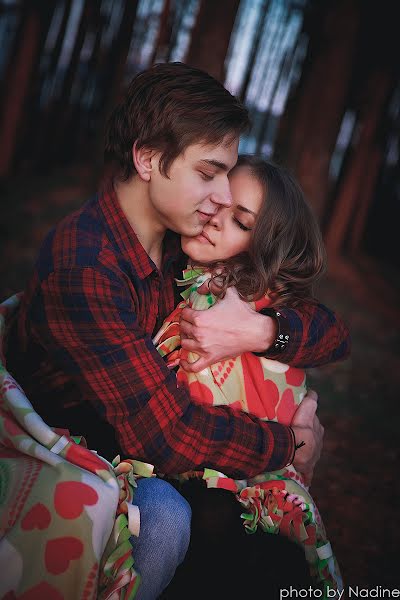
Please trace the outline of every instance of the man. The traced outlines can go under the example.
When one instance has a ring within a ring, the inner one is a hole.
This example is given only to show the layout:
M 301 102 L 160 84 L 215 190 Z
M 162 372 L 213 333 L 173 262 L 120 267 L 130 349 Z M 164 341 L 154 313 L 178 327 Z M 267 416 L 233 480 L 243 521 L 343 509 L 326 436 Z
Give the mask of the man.
M 176 473 L 208 465 L 238 478 L 277 469 L 291 462 L 310 479 L 321 449 L 323 431 L 316 415 L 315 394 L 303 401 L 291 428 L 275 423 L 260 422 L 257 418 L 222 407 L 198 406 L 176 383 L 175 374 L 168 369 L 152 344 L 152 336 L 174 305 L 174 280 L 185 264 L 176 234 L 197 235 L 219 207 L 231 205 L 227 173 L 236 163 L 239 136 L 248 125 L 247 111 L 222 85 L 208 75 L 181 63 L 158 65 L 136 76 L 111 116 L 106 133 L 106 157 L 111 173 L 103 191 L 79 210 L 65 219 L 45 238 L 32 278 L 23 299 L 19 319 L 9 335 L 8 367 L 22 385 L 35 408 L 48 423 L 85 435 L 89 446 L 110 459 L 119 453 L 152 463 L 161 474 Z M 199 362 L 187 368 L 195 369 L 247 351 L 262 352 L 296 366 L 317 365 L 347 354 L 347 332 L 330 311 L 319 304 L 266 316 L 250 311 L 231 289 L 223 301 L 203 315 L 185 308 L 181 330 L 188 336 L 182 345 L 200 354 Z M 190 511 L 186 503 L 172 487 L 158 479 L 140 480 L 135 498 L 141 513 L 141 533 L 135 543 L 135 562 L 143 577 L 139 598 L 156 598 L 171 579 L 177 565 L 182 561 L 188 544 Z

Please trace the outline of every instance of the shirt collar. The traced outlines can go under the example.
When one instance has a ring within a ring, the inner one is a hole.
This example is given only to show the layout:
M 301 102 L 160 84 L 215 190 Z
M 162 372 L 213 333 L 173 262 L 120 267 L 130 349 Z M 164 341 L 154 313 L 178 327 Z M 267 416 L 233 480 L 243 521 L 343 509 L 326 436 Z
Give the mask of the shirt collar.
M 122 209 L 113 186 L 109 185 L 100 193 L 98 198 L 100 209 L 103 214 L 106 226 L 107 232 L 111 240 L 125 258 L 134 264 L 138 276 L 143 280 L 152 273 L 159 271 L 143 247 Z M 163 244 L 164 249 L 163 253 L 162 272 L 166 272 L 181 253 L 180 246 L 180 236 L 172 231 L 167 231 Z

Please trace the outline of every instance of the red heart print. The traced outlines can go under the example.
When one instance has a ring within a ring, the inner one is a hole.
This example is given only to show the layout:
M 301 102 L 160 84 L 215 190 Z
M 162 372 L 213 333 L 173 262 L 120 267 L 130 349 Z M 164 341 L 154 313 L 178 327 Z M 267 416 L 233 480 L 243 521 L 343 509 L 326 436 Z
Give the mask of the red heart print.
M 286 380 L 288 384 L 295 386 L 299 386 L 303 383 L 305 378 L 305 374 L 304 370 L 292 367 L 289 367 L 289 368 L 285 373 Z
M 41 503 L 37 503 L 27 512 L 23 519 L 21 523 L 21 528 L 26 531 L 32 530 L 36 528 L 40 530 L 46 529 L 49 525 L 51 520 L 51 516 L 49 510 Z
M 277 411 L 277 418 L 279 422 L 285 425 L 290 425 L 297 408 L 294 398 L 293 390 L 290 388 L 286 388 L 283 393 Z
M 42 599 L 51 600 L 64 600 L 63 595 L 57 590 L 46 582 L 41 582 L 28 590 L 21 595 L 20 596 L 16 596 L 14 591 L 9 591 L 6 595 L 2 597 L 2 600 L 44 600 Z
M 95 473 L 99 470 L 105 470 L 108 468 L 105 462 L 102 460 L 95 454 L 86 448 L 76 444 L 71 444 L 68 448 L 66 454 L 66 459 L 74 464 L 91 472 Z
M 63 537 L 47 541 L 45 552 L 45 564 L 48 571 L 52 574 L 57 575 L 65 572 L 68 568 L 71 561 L 80 558 L 83 552 L 83 543 L 78 538 L 72 537 Z
M 51 600 L 64 600 L 64 596 L 56 589 L 52 586 L 45 582 L 39 584 L 28 590 L 22 595 L 20 596 L 18 600 L 44 600 L 42 599 Z
M 57 484 L 54 496 L 54 505 L 57 512 L 62 518 L 69 519 L 74 519 L 80 517 L 85 505 L 93 505 L 97 503 L 98 499 L 98 495 L 95 489 L 86 484 L 81 482 L 70 481 L 68 482 L 61 482 Z

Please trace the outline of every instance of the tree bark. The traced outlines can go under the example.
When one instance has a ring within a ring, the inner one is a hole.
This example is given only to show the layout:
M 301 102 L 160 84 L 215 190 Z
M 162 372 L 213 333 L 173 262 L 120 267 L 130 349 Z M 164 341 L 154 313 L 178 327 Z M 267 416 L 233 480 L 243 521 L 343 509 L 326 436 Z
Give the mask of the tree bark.
M 352 73 L 360 17 L 358 3 L 353 0 L 342 0 L 330 3 L 328 7 L 316 4 L 315 8 L 314 23 L 311 35 L 308 63 L 303 70 L 303 81 L 299 83 L 298 92 L 292 98 L 283 122 L 277 145 L 281 157 L 294 171 L 320 222 L 326 210 L 329 185 L 329 166 L 345 109 Z M 282 140 L 282 135 L 288 136 L 286 140 Z
M 357 142 L 347 166 L 343 180 L 341 184 L 325 236 L 326 247 L 329 255 L 333 256 L 341 253 L 347 236 L 351 237 L 351 233 L 355 218 L 356 225 L 356 242 L 361 239 L 360 227 L 365 220 L 366 215 L 378 171 L 375 167 L 374 172 L 368 174 L 367 170 L 370 165 L 369 159 L 374 156 L 375 137 L 380 120 L 383 115 L 392 81 L 391 73 L 378 71 L 371 75 L 366 87 L 366 102 L 360 115 L 359 124 L 360 130 Z M 369 193 L 366 198 L 364 194 L 366 183 Z
M 224 63 L 228 48 L 232 30 L 239 5 L 239 0 L 202 0 L 195 27 L 194 28 L 191 42 L 185 62 L 195 67 L 202 69 L 223 83 L 225 79 L 225 74 Z
M 38 7 L 33 3 L 27 3 L 23 8 L 22 24 L 16 36 L 15 51 L 11 57 L 5 78 L 7 83 L 1 109 L 0 122 L 0 178 L 7 176 L 12 168 L 17 147 L 19 134 L 26 120 L 24 116 L 24 108 L 29 97 L 31 83 L 39 60 L 44 34 L 47 30 L 53 9 L 47 1 Z

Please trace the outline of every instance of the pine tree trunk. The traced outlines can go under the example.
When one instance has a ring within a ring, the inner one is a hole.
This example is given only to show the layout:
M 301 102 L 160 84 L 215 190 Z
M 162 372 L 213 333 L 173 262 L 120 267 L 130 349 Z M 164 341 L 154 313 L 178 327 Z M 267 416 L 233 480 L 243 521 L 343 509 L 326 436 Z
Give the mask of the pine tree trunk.
M 225 74 L 224 63 L 228 48 L 232 30 L 240 0 L 202 0 L 195 27 L 194 28 L 190 47 L 185 62 L 195 67 L 202 69 L 223 83 L 225 79 Z

